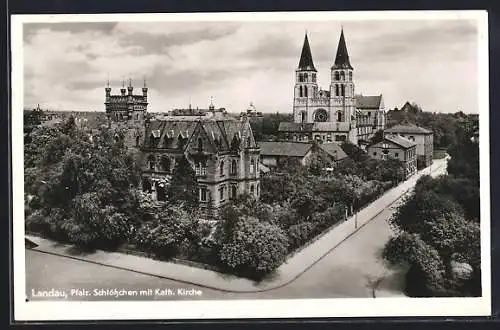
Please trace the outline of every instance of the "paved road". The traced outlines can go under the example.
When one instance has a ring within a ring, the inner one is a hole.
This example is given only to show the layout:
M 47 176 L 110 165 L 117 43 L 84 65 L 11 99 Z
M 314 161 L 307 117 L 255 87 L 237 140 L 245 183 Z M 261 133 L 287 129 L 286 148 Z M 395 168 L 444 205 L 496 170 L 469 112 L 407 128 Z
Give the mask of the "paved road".
M 386 220 L 393 211 L 388 208 L 322 259 L 292 283 L 278 289 L 259 293 L 238 293 L 232 294 L 183 284 L 178 282 L 85 262 L 68 258 L 56 256 L 33 250 L 26 250 L 26 266 L 28 294 L 32 293 L 30 288 L 41 289 L 64 289 L 69 293 L 72 288 L 79 288 L 91 291 L 96 288 L 120 288 L 132 290 L 145 288 L 169 288 L 175 291 L 183 288 L 187 289 L 196 288 L 203 292 L 202 296 L 196 298 L 211 299 L 292 298 L 372 297 L 372 282 L 383 275 L 386 270 L 379 256 L 381 250 L 390 235 L 390 231 Z M 119 299 L 188 299 L 190 296 L 124 296 Z M 80 296 L 74 296 L 67 299 L 80 300 Z M 95 297 L 89 296 L 89 299 L 102 299 L 103 297 Z M 106 297 L 112 301 L 116 297 Z M 40 299 L 33 296 L 33 300 Z
M 401 276 L 385 267 L 380 256 L 381 250 L 390 236 L 391 232 L 386 220 L 394 213 L 391 207 L 387 207 L 357 232 L 321 259 L 303 274 L 291 283 L 275 290 L 253 293 L 229 293 L 188 285 L 175 281 L 94 264 L 26 249 L 27 294 L 33 300 L 44 299 L 31 296 L 31 289 L 63 289 L 69 294 L 71 289 L 85 289 L 91 292 L 96 288 L 137 290 L 142 289 L 170 289 L 177 294 L 177 289 L 195 289 L 203 291 L 196 299 L 238 299 L 267 298 L 271 299 L 284 298 L 325 298 L 348 297 L 373 297 L 373 288 L 375 281 L 385 278 L 380 293 L 385 296 L 401 294 Z M 168 296 L 160 295 L 134 296 L 121 296 L 119 300 L 184 299 L 193 299 L 189 296 L 172 295 Z M 85 300 L 92 299 L 100 300 L 104 298 L 90 295 Z M 78 296 L 69 296 L 68 299 L 83 300 Z M 118 298 L 109 295 L 106 299 L 113 300 Z

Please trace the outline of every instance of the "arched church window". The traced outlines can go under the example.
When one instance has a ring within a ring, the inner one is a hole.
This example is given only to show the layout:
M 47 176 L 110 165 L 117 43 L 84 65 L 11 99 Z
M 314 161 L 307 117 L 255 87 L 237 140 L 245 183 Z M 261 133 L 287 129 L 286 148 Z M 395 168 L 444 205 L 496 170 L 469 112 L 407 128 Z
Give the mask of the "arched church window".
M 303 124 L 306 120 L 306 113 L 305 112 L 301 112 L 301 121 Z
M 349 72 L 349 81 L 352 81 L 353 73 L 351 72 Z
M 299 86 L 299 96 L 302 97 L 303 95 L 303 93 L 302 86 Z
M 335 96 L 339 96 L 339 85 L 336 84 L 335 87 Z
M 305 85 L 304 88 L 304 97 L 308 97 L 308 89 Z
M 220 175 L 223 176 L 224 174 L 224 161 L 221 161 L 220 166 Z
M 236 175 L 237 173 L 237 164 L 236 160 L 232 160 L 231 167 L 231 173 L 232 175 Z
M 341 80 L 343 80 L 344 82 L 345 78 L 345 73 L 343 70 L 340 74 L 341 76 Z
M 341 85 L 341 96 L 345 96 L 345 85 Z
M 312 80 L 315 84 L 316 80 L 316 73 L 313 73 L 312 76 Z
M 337 81 L 340 80 L 339 72 L 337 70 L 334 75 L 335 79 L 333 79 Z
M 317 122 L 326 122 L 328 119 L 328 113 L 323 109 L 319 109 L 315 112 L 314 116 L 314 120 Z
M 337 121 L 340 122 L 342 121 L 342 115 L 341 111 L 338 111 L 337 114 Z
M 250 172 L 252 175 L 255 171 L 255 160 L 253 159 L 251 159 L 250 166 Z

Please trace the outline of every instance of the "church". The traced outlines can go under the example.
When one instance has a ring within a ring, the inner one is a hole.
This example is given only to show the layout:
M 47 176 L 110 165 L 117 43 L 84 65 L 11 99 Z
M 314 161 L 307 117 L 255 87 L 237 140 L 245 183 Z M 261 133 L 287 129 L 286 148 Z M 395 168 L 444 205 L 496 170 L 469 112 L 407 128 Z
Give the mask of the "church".
M 362 146 L 366 145 L 377 130 L 383 130 L 385 126 L 385 110 L 382 95 L 371 96 L 355 95 L 354 69 L 350 62 L 343 30 L 342 28 L 334 62 L 330 70 L 330 87 L 325 90 L 319 87 L 317 82 L 318 74 L 314 64 L 307 34 L 306 33 L 298 67 L 295 71 L 295 81 L 293 103 L 293 122 L 281 122 L 279 128 L 280 137 L 286 140 L 305 141 L 318 140 L 324 142 L 338 142 L 347 141 Z

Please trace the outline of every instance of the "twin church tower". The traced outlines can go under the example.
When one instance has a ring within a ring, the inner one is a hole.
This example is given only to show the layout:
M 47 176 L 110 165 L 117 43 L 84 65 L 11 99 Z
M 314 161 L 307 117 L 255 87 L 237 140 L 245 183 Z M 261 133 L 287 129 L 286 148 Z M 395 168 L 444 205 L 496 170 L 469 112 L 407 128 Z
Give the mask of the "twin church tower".
M 330 71 L 330 85 L 328 90 L 324 90 L 318 87 L 317 80 L 317 71 L 314 65 L 308 38 L 306 33 L 298 67 L 296 70 L 293 106 L 294 123 L 280 125 L 280 132 L 293 136 L 295 140 L 308 140 L 312 138 L 327 141 L 343 141 L 348 140 L 357 145 L 360 131 L 357 126 L 358 120 L 366 114 L 372 116 L 371 112 L 367 112 L 357 109 L 357 104 L 363 101 L 364 97 L 360 95 L 355 95 L 355 87 L 353 75 L 353 68 L 350 62 L 343 30 L 342 28 L 334 62 Z M 380 128 L 381 124 L 378 112 L 380 105 L 373 109 L 373 119 L 368 120 L 371 125 L 370 130 Z M 297 135 L 301 131 L 303 136 Z M 380 94 L 380 103 L 382 98 Z

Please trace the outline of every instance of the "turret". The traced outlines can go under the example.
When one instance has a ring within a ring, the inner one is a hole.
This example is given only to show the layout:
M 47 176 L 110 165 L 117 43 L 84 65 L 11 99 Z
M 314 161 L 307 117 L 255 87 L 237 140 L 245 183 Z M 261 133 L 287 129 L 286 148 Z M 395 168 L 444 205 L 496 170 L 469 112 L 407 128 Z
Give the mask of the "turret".
M 144 84 L 142 90 L 144 102 L 147 102 L 147 97 L 148 89 L 146 83 L 146 79 L 144 79 Z
M 126 94 L 125 83 L 123 79 L 122 81 L 122 88 L 120 90 L 122 96 L 125 96 Z
M 128 90 L 128 95 L 131 96 L 133 95 L 133 90 L 132 81 L 130 77 L 129 79 L 129 84 L 127 88 Z

